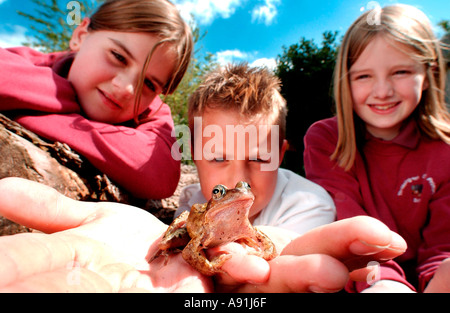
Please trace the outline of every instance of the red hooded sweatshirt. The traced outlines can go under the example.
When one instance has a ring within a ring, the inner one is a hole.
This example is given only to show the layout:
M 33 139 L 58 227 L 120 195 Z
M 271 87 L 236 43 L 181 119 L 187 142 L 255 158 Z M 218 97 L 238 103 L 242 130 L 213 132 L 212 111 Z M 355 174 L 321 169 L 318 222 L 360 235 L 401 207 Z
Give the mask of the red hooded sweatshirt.
M 172 138 L 173 123 L 170 108 L 157 97 L 148 107 L 148 114 L 153 114 L 150 121 L 138 126 L 113 125 L 89 120 L 83 116 L 73 87 L 66 78 L 73 60 L 73 54 L 62 52 L 44 54 L 25 47 L 0 49 L 0 112 L 14 110 L 15 120 L 26 128 L 47 139 L 68 144 L 73 149 L 85 157 L 102 172 L 137 197 L 150 199 L 159 199 L 171 196 L 176 188 L 180 174 L 180 164 L 171 156 L 171 150 L 176 138 Z
M 378 219 L 386 224 L 389 228 L 402 236 L 408 244 L 408 249 L 402 256 L 381 266 L 381 278 L 402 282 L 408 285 L 406 277 L 422 292 L 433 275 L 440 263 L 450 256 L 450 145 L 440 140 L 431 140 L 421 134 L 414 119 L 405 123 L 398 136 L 391 141 L 386 141 L 367 135 L 364 145 L 358 150 L 354 166 L 347 172 L 330 159 L 337 145 L 338 134 L 336 117 L 315 123 L 305 135 L 305 168 L 307 177 L 325 188 L 332 196 L 336 205 L 338 220 L 360 215 L 367 215 Z M 352 286 L 352 291 L 360 291 L 369 285 L 358 283 Z

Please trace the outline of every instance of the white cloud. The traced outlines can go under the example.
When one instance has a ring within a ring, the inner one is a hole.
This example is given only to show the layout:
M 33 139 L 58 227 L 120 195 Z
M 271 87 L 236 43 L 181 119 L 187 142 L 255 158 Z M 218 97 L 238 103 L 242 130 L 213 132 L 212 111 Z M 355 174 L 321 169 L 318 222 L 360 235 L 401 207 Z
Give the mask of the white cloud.
M 180 11 L 183 17 L 187 20 L 191 20 L 191 14 L 195 17 L 197 22 L 204 25 L 210 24 L 216 17 L 228 18 L 235 13 L 236 9 L 241 5 L 244 0 L 174 0 L 174 2 Z
M 265 67 L 270 70 L 273 71 L 276 69 L 277 64 L 275 59 L 273 58 L 261 58 L 254 61 L 250 64 L 250 66 L 255 67 Z
M 27 40 L 26 35 L 27 29 L 24 27 L 17 25 L 13 25 L 15 26 L 8 27 L 7 29 L 3 27 L 0 29 L 0 47 L 5 48 L 18 46 L 22 46 L 24 42 L 28 41 Z
M 262 22 L 267 25 L 271 25 L 273 21 L 278 14 L 278 10 L 277 7 L 281 2 L 281 0 L 265 0 L 265 4 L 263 5 L 257 6 L 253 9 L 252 14 L 252 22 L 259 21 L 257 22 Z
M 236 62 L 242 62 L 246 61 L 250 56 L 251 58 L 251 54 L 237 50 L 224 50 L 226 51 L 221 51 L 216 54 L 217 62 L 222 65 L 225 65 L 229 63 Z
M 276 60 L 273 58 L 264 58 L 254 59 L 258 52 L 245 52 L 235 49 L 237 50 L 227 50 L 219 52 L 216 55 L 217 62 L 221 65 L 225 65 L 231 63 L 248 62 L 250 66 L 255 67 L 265 67 L 270 70 L 274 71 L 276 67 Z

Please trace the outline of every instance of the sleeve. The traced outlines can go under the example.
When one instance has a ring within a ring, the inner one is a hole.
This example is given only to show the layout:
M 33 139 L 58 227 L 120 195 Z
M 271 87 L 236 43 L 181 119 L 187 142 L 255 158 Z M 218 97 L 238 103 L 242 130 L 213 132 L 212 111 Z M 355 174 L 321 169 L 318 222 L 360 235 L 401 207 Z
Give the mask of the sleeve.
M 180 162 L 173 158 L 171 152 L 175 139 L 172 135 L 173 123 L 169 108 L 165 103 L 149 122 L 134 128 L 123 126 L 106 124 L 89 120 L 78 114 L 54 114 L 17 117 L 16 121 L 41 136 L 49 139 L 66 143 L 73 149 L 87 158 L 94 166 L 107 175 L 114 181 L 137 197 L 147 199 L 161 199 L 171 196 L 175 190 L 180 176 Z M 157 97 L 155 101 L 162 101 Z
M 450 229 L 449 225 L 450 217 L 450 181 L 448 181 L 437 187 L 437 189 L 429 204 L 429 221 L 422 234 L 423 238 L 423 243 L 418 252 L 418 264 L 417 271 L 419 275 L 419 290 L 423 291 L 433 276 L 439 266 L 445 259 L 450 258 Z M 444 172 L 449 173 L 449 169 L 443 169 Z
M 379 218 L 373 214 L 369 214 L 365 211 L 363 198 L 360 191 L 360 183 L 356 175 L 357 167 L 364 166 L 357 161 L 351 171 L 346 171 L 337 165 L 337 163 L 330 158 L 335 149 L 337 141 L 337 126 L 319 122 L 309 128 L 305 138 L 304 165 L 307 178 L 320 185 L 328 191 L 334 200 L 336 207 L 338 220 L 363 215 L 369 215 L 375 218 Z M 405 275 L 401 267 L 395 261 L 390 261 L 381 265 L 380 272 L 380 279 L 393 280 L 403 283 L 414 290 L 413 286 L 407 282 Z M 365 282 L 349 282 L 346 289 L 349 291 L 355 291 L 359 292 L 370 286 Z
M 34 63 L 38 58 L 45 59 L 46 55 L 39 53 L 27 48 L 4 49 L 0 48 L 0 111 L 4 111 L 21 109 L 25 109 L 51 113 L 76 113 L 80 111 L 79 105 L 76 100 L 76 94 L 71 84 L 64 78 L 56 74 L 51 67 L 35 65 Z
M 363 201 L 360 189 L 359 183 L 354 172 L 354 168 L 350 171 L 346 171 L 337 165 L 335 161 L 331 160 L 331 156 L 335 149 L 337 141 L 337 130 L 331 125 L 319 122 L 310 127 L 304 139 L 305 146 L 304 157 L 304 162 L 306 178 L 318 184 L 327 190 L 332 197 L 336 206 L 338 219 L 361 215 L 367 215 L 363 208 Z
M 199 183 L 195 183 L 197 184 L 192 184 L 187 186 L 182 189 L 180 194 L 179 201 L 179 206 L 174 215 L 174 219 L 180 215 L 185 211 L 190 211 L 193 203 L 191 202 L 196 201 L 197 201 L 196 198 L 200 198 L 199 196 L 201 193 L 201 188 Z M 200 200 L 196 203 L 203 203 L 205 202 Z

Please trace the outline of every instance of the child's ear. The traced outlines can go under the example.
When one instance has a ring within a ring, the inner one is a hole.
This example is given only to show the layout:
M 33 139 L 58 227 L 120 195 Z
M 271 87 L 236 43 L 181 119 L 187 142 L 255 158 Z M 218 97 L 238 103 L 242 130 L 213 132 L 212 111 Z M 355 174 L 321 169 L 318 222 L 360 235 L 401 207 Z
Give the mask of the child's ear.
M 84 39 L 88 33 L 88 28 L 90 23 L 90 19 L 88 18 L 84 18 L 82 22 L 74 31 L 72 35 L 72 37 L 69 44 L 71 51 L 75 52 L 79 51 L 84 40 Z
M 284 155 L 288 147 L 288 141 L 285 139 L 284 139 L 281 147 L 279 159 L 279 165 L 280 167 L 283 160 L 284 156 Z
M 427 77 L 426 77 L 423 83 L 422 91 L 424 91 L 428 89 L 430 84 L 429 85 L 429 81 Z

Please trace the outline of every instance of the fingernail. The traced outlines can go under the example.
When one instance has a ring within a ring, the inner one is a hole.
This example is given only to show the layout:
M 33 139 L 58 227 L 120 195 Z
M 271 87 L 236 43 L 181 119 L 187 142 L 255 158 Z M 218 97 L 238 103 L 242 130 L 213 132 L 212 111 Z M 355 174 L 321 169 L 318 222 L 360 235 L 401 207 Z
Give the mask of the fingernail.
M 383 246 L 371 245 L 363 241 L 356 241 L 352 243 L 351 243 L 349 247 L 350 251 L 355 254 L 358 255 L 364 256 L 365 255 L 371 255 L 379 252 L 389 247 L 387 246 Z

